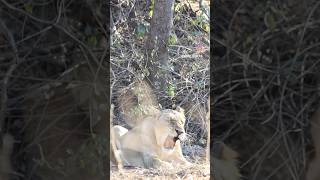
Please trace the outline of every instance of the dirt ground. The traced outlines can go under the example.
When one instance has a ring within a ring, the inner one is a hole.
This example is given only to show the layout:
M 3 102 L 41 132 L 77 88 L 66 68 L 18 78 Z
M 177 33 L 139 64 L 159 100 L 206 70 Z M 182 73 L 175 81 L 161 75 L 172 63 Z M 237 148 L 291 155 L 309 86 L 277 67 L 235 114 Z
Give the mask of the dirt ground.
M 111 167 L 110 178 L 112 180 L 122 180 L 126 179 L 143 180 L 167 180 L 171 179 L 186 180 L 209 180 L 210 178 L 210 166 L 207 164 L 195 164 L 191 167 L 178 167 L 174 169 L 153 169 L 131 168 L 125 168 L 120 171 L 115 167 Z

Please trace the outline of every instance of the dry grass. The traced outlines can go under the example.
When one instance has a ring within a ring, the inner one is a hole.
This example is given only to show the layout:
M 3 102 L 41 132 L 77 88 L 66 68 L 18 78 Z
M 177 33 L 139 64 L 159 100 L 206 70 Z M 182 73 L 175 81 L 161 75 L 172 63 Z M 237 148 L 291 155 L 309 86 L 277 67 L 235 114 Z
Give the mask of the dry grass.
M 210 179 L 210 169 L 209 165 L 205 164 L 195 164 L 191 167 L 185 167 L 181 166 L 177 167 L 174 169 L 146 169 L 136 168 L 128 169 L 124 169 L 121 171 L 116 170 L 115 168 L 111 168 L 111 173 L 110 178 L 113 180 L 134 179 L 140 180 L 141 179 L 146 180 L 150 179 L 155 180 L 176 179 L 187 180 L 206 180 Z

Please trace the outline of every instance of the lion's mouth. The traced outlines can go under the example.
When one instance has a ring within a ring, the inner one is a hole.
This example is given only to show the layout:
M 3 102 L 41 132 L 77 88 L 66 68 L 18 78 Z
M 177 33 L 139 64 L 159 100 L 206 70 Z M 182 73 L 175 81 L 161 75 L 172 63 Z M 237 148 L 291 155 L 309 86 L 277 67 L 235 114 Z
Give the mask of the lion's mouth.
M 177 135 L 177 137 L 167 136 L 167 137 L 164 143 L 164 148 L 169 149 L 173 149 L 177 140 L 179 139 Z

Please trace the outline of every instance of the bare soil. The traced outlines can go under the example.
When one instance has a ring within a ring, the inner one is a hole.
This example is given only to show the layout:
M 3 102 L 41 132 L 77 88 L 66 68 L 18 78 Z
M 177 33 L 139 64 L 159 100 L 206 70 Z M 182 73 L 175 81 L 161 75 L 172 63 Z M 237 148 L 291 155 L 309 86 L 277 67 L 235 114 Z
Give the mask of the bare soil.
M 193 166 L 189 167 L 184 167 L 180 166 L 175 168 L 176 169 L 153 169 L 131 168 L 125 168 L 119 171 L 116 167 L 111 167 L 110 178 L 112 180 L 122 180 L 127 179 L 142 180 L 164 180 L 168 179 L 191 180 L 209 180 L 210 178 L 210 166 L 207 164 L 194 164 Z

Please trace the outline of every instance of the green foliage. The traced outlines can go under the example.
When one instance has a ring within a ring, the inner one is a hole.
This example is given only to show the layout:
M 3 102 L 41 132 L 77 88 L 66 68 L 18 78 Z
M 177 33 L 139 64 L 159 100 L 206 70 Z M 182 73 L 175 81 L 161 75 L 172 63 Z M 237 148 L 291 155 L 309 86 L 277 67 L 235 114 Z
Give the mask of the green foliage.
M 169 37 L 168 43 L 170 44 L 168 45 L 173 45 L 177 43 L 177 38 L 176 34 L 172 33 L 171 33 Z
M 140 23 L 136 26 L 135 30 L 135 34 L 140 38 L 144 37 L 147 31 L 147 28 L 145 24 L 144 23 Z
M 98 42 L 97 37 L 94 35 L 92 35 L 88 37 L 87 40 L 88 44 L 92 46 L 96 46 Z
M 154 3 L 155 0 L 151 0 L 151 5 L 150 9 L 149 14 L 148 14 L 150 18 L 153 16 L 154 9 L 154 5 L 155 1 Z
M 33 7 L 32 3 L 25 3 L 24 6 L 25 11 L 29 12 L 27 13 L 32 13 L 33 11 Z
M 169 97 L 173 98 L 175 96 L 175 92 L 176 88 L 173 84 L 169 83 L 167 90 L 167 93 Z
M 265 25 L 269 28 L 270 31 L 274 31 L 276 27 L 276 22 L 274 17 L 272 13 L 268 12 L 267 11 L 264 17 L 264 21 Z
M 183 6 L 182 3 L 179 3 L 175 4 L 174 8 L 174 12 L 178 13 L 182 10 Z
M 200 13 L 202 14 L 196 17 L 196 18 L 191 20 L 191 24 L 194 26 L 197 26 L 201 28 L 206 32 L 210 32 L 210 26 L 208 20 L 207 22 L 207 18 L 206 18 L 204 13 Z

